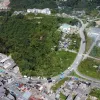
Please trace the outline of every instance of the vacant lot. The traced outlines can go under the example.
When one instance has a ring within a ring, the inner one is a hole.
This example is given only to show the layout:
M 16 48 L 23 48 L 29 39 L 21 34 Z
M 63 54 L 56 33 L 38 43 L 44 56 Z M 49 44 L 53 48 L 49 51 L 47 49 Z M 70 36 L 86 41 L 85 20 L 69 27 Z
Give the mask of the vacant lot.
M 81 63 L 78 68 L 78 69 L 82 74 L 95 78 L 100 79 L 100 69 L 99 71 L 100 62 L 98 61 L 96 61 L 92 59 L 86 59 L 82 62 Z

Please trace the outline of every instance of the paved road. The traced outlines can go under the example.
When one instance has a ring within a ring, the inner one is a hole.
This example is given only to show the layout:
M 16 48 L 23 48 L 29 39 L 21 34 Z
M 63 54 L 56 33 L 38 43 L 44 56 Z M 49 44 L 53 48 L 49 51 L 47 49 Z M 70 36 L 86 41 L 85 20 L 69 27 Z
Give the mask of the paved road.
M 74 70 L 76 74 L 83 78 L 84 78 L 93 82 L 96 82 L 100 84 L 100 80 L 87 76 L 82 74 L 76 69 Z M 100 85 L 99 84 L 99 86 L 100 86 Z

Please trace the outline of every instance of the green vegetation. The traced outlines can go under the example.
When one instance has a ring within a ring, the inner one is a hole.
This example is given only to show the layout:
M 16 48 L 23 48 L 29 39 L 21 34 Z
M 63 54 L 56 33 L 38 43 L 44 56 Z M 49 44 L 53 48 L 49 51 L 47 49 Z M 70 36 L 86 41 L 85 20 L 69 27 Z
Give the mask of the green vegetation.
M 63 12 L 72 13 L 70 12 L 74 10 L 72 9 L 77 10 L 85 10 L 87 14 L 95 16 L 97 14 L 97 10 L 95 10 L 96 7 L 100 5 L 100 0 L 65 0 L 67 1 L 63 0 L 10 0 L 11 2 L 10 7 L 14 9 L 21 10 L 21 9 L 34 8 L 34 7 L 37 8 L 50 8 L 57 12 L 58 12 L 58 11 L 62 13 Z M 64 7 L 60 9 L 59 10 L 58 5 L 59 5 L 60 7 Z
M 60 17 L 56 17 L 58 22 L 59 23 L 61 24 L 66 23 L 72 25 L 76 25 L 78 22 L 78 20 L 73 18 L 73 19 L 68 17 L 66 18 Z M 38 18 L 42 19 L 40 18 L 47 16 L 43 14 L 34 15 L 36 14 L 30 13 L 25 16 L 27 19 L 31 19 L 30 20 L 35 18 L 36 19 L 40 19 Z M 51 18 L 56 18 L 54 17 L 52 17 L 51 15 Z M 48 16 L 50 17 L 50 15 Z
M 80 78 L 81 78 L 81 77 L 77 75 L 73 70 L 70 74 L 70 76 L 74 76 Z
M 80 46 L 80 42 L 81 40 L 79 34 L 68 34 L 64 37 L 67 38 L 68 38 L 72 41 L 71 42 L 68 48 L 68 49 L 77 51 L 78 52 Z
M 66 100 L 66 96 L 61 93 L 60 94 L 60 100 Z
M 93 39 L 89 37 L 87 37 L 86 40 L 86 48 L 85 53 L 86 51 L 87 53 L 90 48 L 93 42 Z
M 94 40 L 91 38 L 87 36 L 87 32 L 85 30 L 84 32 L 86 41 L 86 45 L 85 52 L 89 52 L 88 51 L 90 48 Z
M 82 62 L 81 63 L 78 68 L 78 69 L 82 74 L 95 78 L 100 79 L 100 69 L 99 71 L 100 62 L 98 61 L 96 61 L 92 59 L 88 58 L 89 59 L 86 59 Z
M 52 76 L 56 75 L 60 73 L 70 66 L 76 56 L 77 55 L 69 52 L 62 51 L 58 51 L 58 41 L 59 41 L 61 37 L 61 33 L 56 30 L 59 28 L 59 24 L 62 23 L 60 20 L 60 18 L 56 17 L 50 16 L 42 15 L 41 14 L 42 18 L 36 18 L 37 16 L 33 16 L 33 18 L 32 19 L 28 19 L 28 15 L 26 16 L 19 14 L 20 15 L 9 17 L 3 21 L 1 26 L 0 27 L 0 46 L 3 48 L 0 48 L 0 52 L 2 53 L 11 54 L 13 58 L 20 68 L 20 72 L 21 71 L 23 75 L 34 76 Z M 61 20 L 65 20 L 66 19 L 62 19 L 62 17 Z M 39 16 L 40 17 L 40 14 Z
M 32 8 L 49 8 L 56 9 L 57 7 L 56 0 L 10 0 L 11 3 L 10 6 L 11 7 L 14 9 L 20 10 L 22 9 L 26 9 L 29 8 L 27 9 Z
M 95 45 L 90 54 L 90 55 L 94 57 L 100 58 L 100 47 L 96 46 Z
M 94 27 L 96 26 L 96 22 L 92 21 L 94 22 L 90 22 L 87 27 L 87 28 Z
M 61 87 L 61 85 L 63 85 L 65 81 L 69 80 L 69 78 L 65 78 L 61 80 L 53 86 L 52 86 L 51 90 L 52 89 L 55 93 L 57 89 Z
M 86 100 L 91 100 L 89 96 Z
M 92 91 L 90 93 L 91 96 L 94 96 L 98 98 L 98 100 L 100 100 L 100 89 L 92 89 Z

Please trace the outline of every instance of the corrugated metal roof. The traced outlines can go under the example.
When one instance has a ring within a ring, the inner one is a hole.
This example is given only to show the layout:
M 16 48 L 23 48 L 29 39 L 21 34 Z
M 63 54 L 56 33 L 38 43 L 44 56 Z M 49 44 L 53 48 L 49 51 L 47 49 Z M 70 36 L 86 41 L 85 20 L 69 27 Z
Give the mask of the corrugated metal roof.
M 100 28 L 96 27 L 92 27 L 94 28 L 91 28 L 89 32 L 92 33 L 97 33 L 99 36 L 100 32 Z

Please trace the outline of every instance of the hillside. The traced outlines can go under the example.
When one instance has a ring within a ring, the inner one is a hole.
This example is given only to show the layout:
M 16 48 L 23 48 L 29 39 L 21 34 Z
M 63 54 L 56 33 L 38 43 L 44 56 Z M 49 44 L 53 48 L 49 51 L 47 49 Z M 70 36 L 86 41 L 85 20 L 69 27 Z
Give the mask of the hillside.
M 67 19 L 52 16 L 38 15 L 36 16 L 32 14 L 25 15 L 27 16 L 19 15 L 10 17 L 7 19 L 1 19 L 0 32 L 0 46 L 3 48 L 0 48 L 0 52 L 3 53 L 7 54 L 12 56 L 14 60 L 18 65 L 22 74 L 32 76 L 49 76 L 53 75 L 53 76 L 58 74 L 65 70 L 66 68 L 70 66 L 70 65 L 73 61 L 76 55 L 72 53 L 63 51 L 58 51 L 58 44 L 61 37 L 61 32 L 57 31 L 58 28 L 60 23 L 64 23 L 65 22 L 70 24 L 76 21 L 70 18 L 65 18 Z
M 12 9 L 18 9 L 16 10 L 20 9 L 35 8 L 33 7 L 40 8 L 50 8 L 55 10 L 58 11 L 58 8 L 63 11 L 66 12 L 67 11 L 71 11 L 73 9 L 84 10 L 82 9 L 86 10 L 90 10 L 94 9 L 98 6 L 100 5 L 100 0 L 10 0 L 11 2 L 10 7 L 14 8 Z

